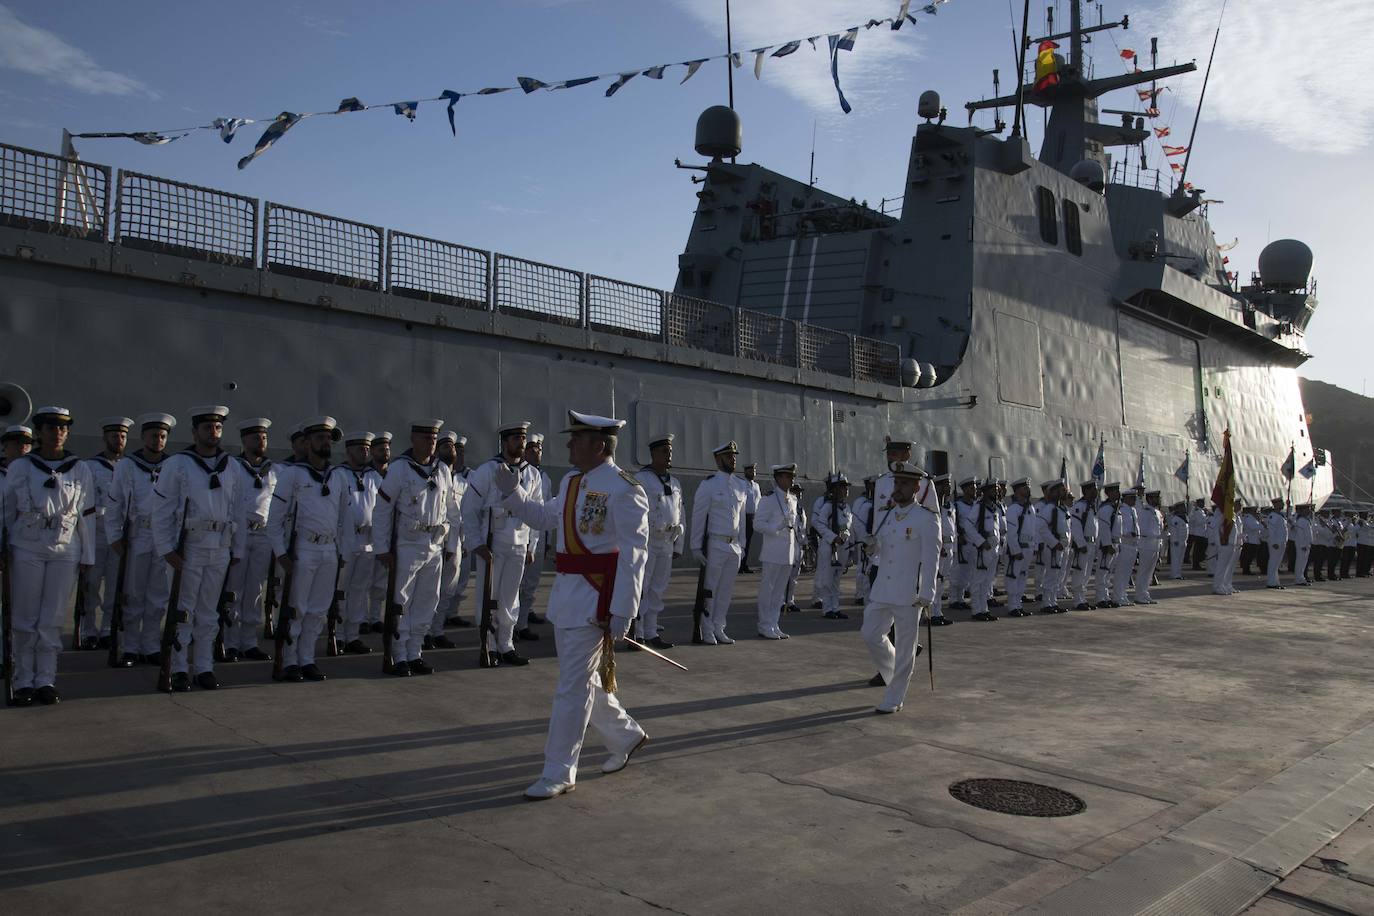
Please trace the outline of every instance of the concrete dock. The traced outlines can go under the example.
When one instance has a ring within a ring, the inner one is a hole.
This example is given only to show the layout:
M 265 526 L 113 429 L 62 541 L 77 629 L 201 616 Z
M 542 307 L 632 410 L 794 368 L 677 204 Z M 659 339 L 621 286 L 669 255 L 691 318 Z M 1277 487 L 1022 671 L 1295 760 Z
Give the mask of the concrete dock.
M 63 654 L 60 706 L 0 710 L 0 901 L 10 913 L 255 912 L 501 911 L 527 913 L 1047 913 L 1374 913 L 1374 586 L 1355 580 L 1274 591 L 1238 573 L 1239 595 L 1217 598 L 1202 579 L 1161 584 L 1158 605 L 973 623 L 935 629 L 933 693 L 923 655 L 903 712 L 874 716 L 873 668 L 858 634 L 860 608 L 846 621 L 823 620 L 816 611 L 784 616 L 785 643 L 753 638 L 755 576 L 741 576 L 730 629 L 737 645 L 672 649 L 686 674 L 641 653 L 619 652 L 620 696 L 652 738 L 623 773 L 601 776 L 602 749 L 591 736 L 576 792 L 545 803 L 524 802 L 520 791 L 538 776 L 556 665 L 549 626 L 541 642 L 520 644 L 535 659 L 528 668 L 477 669 L 473 630 L 449 631 L 462 648 L 430 653 L 437 675 L 400 680 L 381 675 L 378 655 L 321 660 L 328 682 L 273 685 L 267 662 L 219 666 L 223 689 L 168 696 L 153 692 L 156 669 L 107 670 L 103 651 Z M 1069 817 L 1028 817 L 977 809 L 951 796 L 951 784 L 977 778 L 1018 780 L 1071 792 L 1085 807 Z M 694 579 L 674 577 L 665 636 L 685 644 Z

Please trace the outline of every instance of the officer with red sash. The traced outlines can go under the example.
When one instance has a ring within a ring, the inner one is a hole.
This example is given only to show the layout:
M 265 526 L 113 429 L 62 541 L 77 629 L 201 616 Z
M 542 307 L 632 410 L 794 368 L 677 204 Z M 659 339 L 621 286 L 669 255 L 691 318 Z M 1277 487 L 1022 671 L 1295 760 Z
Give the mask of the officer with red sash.
M 559 668 L 541 778 L 524 791 L 527 799 L 549 799 L 574 789 L 579 755 L 588 724 L 594 727 L 611 753 L 601 766 L 603 774 L 620 771 L 648 736 L 607 689 L 601 672 L 610 643 L 625 637 L 637 613 L 648 554 L 648 501 L 640 481 L 615 465 L 614 450 L 625 421 L 569 411 L 569 464 L 575 469 L 561 481 L 557 497 L 542 504 L 520 487 L 518 474 L 502 464 L 492 477 L 504 497 L 501 505 L 537 530 L 557 529 L 556 578 L 549 598 L 547 620 L 554 626 Z

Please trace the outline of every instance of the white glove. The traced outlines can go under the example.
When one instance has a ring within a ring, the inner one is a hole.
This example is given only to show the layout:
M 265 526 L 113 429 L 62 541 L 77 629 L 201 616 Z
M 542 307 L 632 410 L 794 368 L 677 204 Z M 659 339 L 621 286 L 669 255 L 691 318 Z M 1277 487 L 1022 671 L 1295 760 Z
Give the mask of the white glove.
M 672 539 L 675 540 L 679 539 L 684 534 L 684 525 L 678 524 L 672 527 L 671 531 Z
M 630 618 L 619 616 L 611 616 L 608 629 L 614 640 L 621 640 L 625 638 L 630 630 L 631 622 Z
M 501 461 L 494 472 L 494 483 L 503 495 L 509 495 L 517 488 L 519 481 L 519 474 Z

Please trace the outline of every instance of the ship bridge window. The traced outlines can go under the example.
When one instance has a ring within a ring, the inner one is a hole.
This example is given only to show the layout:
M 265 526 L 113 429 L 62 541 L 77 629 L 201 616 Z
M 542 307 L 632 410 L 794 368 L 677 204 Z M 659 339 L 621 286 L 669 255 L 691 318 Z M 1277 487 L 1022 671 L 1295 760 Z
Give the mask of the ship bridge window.
M 1040 234 L 1043 240 L 1048 244 L 1058 246 L 1058 228 L 1055 196 L 1051 190 L 1043 186 L 1038 186 L 1036 193 L 1037 212 Z
M 1073 200 L 1064 199 L 1063 204 L 1064 233 L 1066 249 L 1073 255 L 1081 256 L 1083 251 L 1081 235 L 1079 207 Z

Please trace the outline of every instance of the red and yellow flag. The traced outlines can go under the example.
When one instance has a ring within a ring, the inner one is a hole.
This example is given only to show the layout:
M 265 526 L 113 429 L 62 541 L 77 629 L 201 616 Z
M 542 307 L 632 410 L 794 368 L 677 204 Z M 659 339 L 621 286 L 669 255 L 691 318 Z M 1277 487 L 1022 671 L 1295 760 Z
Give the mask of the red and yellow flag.
M 1235 519 L 1234 503 L 1235 497 L 1235 477 L 1230 432 L 1228 428 L 1223 435 L 1223 456 L 1218 475 L 1211 494 L 1211 501 L 1222 509 L 1223 519 L 1221 534 L 1223 543 L 1229 542 Z
M 1058 63 L 1054 51 L 1060 47 L 1053 40 L 1044 40 L 1039 43 L 1035 65 L 1035 81 L 1032 91 L 1041 92 L 1059 84 Z

